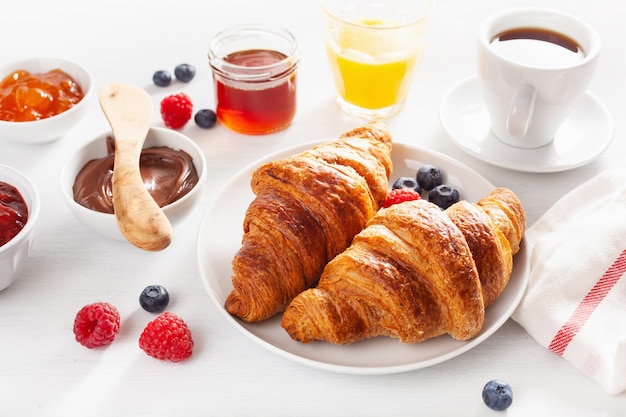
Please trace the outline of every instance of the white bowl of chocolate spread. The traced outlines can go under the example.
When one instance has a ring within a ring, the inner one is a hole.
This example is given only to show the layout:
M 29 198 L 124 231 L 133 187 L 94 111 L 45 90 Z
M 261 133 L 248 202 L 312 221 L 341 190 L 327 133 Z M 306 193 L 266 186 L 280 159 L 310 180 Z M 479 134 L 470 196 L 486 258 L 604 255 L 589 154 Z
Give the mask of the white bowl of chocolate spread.
M 198 199 L 204 186 L 206 175 L 206 160 L 199 146 L 188 137 L 174 130 L 152 126 L 149 131 L 144 144 L 140 160 L 141 174 L 147 189 L 174 227 L 186 217 Z M 111 131 L 101 134 L 71 155 L 62 168 L 60 180 L 62 195 L 72 213 L 81 221 L 104 237 L 123 241 L 125 240 L 117 225 L 113 209 L 113 198 L 111 181 L 113 170 L 114 137 Z

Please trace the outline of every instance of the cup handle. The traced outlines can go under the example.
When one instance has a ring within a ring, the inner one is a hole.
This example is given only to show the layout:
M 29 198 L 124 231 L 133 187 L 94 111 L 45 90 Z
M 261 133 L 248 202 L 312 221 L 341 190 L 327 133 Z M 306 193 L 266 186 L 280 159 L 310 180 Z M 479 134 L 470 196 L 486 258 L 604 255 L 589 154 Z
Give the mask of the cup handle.
M 523 137 L 525 136 L 532 117 L 537 91 L 531 84 L 523 84 L 513 97 L 510 104 L 507 121 L 507 131 L 512 135 L 516 137 Z

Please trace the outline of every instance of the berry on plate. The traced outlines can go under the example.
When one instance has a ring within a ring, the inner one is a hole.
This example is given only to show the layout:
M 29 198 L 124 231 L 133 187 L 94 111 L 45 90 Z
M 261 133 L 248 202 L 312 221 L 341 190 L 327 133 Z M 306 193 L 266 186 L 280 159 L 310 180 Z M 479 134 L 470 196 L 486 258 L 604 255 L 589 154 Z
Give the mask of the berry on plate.
M 420 199 L 420 194 L 413 189 L 409 188 L 398 188 L 396 189 L 392 189 L 389 193 L 386 200 L 383 205 L 383 208 L 387 208 L 395 204 L 398 204 L 407 201 L 411 201 Z
M 443 179 L 442 174 L 440 169 L 435 166 L 431 165 L 424 165 L 417 170 L 416 179 L 422 189 L 428 191 L 443 183 Z
M 443 210 L 447 209 L 449 207 L 453 204 L 459 201 L 460 197 L 458 190 L 448 185 L 443 184 L 437 186 L 428 192 L 428 201 L 432 202 L 438 206 Z
M 82 345 L 90 349 L 109 345 L 113 342 L 120 327 L 120 316 L 118 310 L 111 304 L 104 302 L 97 302 L 82 307 L 77 314 L 74 321 L 73 330 L 76 340 Z
M 169 303 L 169 293 L 163 286 L 159 285 L 148 285 L 141 293 L 139 299 L 140 304 L 143 309 L 149 312 L 156 313 L 160 313 L 164 311 Z
M 217 119 L 216 115 L 214 111 L 210 109 L 201 109 L 195 114 L 194 119 L 195 123 L 200 127 L 206 129 L 213 127 L 217 123 Z
M 482 397 L 485 404 L 490 408 L 497 411 L 501 411 L 507 409 L 512 404 L 513 398 L 512 389 L 508 383 L 500 380 L 491 380 L 483 387 Z
M 178 129 L 184 126 L 192 117 L 193 104 L 189 96 L 181 92 L 182 93 L 173 94 L 166 97 L 160 102 L 160 112 L 163 120 L 166 126 L 173 129 Z
M 158 316 L 145 327 L 139 339 L 139 347 L 150 356 L 162 360 L 168 360 L 174 362 L 179 362 L 191 356 L 194 344 L 191 333 L 187 325 L 181 318 L 170 312 L 164 312 Z
M 419 193 L 422 191 L 421 187 L 417 181 L 416 178 L 410 177 L 400 177 L 393 183 L 392 188 L 392 189 L 403 188 L 408 188 L 413 189 Z
M 195 67 L 189 64 L 184 63 L 176 66 L 174 72 L 176 79 L 182 82 L 189 83 L 195 76 L 196 72 Z

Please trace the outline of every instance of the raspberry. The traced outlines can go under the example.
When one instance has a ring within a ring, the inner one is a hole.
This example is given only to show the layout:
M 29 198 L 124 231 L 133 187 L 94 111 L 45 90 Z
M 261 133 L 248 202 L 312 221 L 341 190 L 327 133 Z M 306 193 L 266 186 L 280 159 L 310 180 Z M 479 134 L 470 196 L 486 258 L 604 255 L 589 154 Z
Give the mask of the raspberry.
M 415 190 L 407 188 L 401 188 L 397 189 L 392 189 L 389 193 L 386 200 L 383 205 L 383 208 L 387 208 L 395 204 L 401 203 L 407 201 L 411 201 L 420 199 L 420 194 L 415 191 Z
M 120 316 L 118 311 L 115 307 L 108 303 L 102 302 L 98 302 L 83 306 L 76 315 L 73 328 L 76 340 L 82 345 L 88 348 L 94 348 L 108 345 L 113 342 L 120 327 Z
M 190 330 L 184 321 L 173 313 L 165 312 L 158 316 L 145 327 L 139 339 L 139 347 L 150 356 L 158 359 L 179 362 L 191 356 L 194 344 Z
M 170 95 L 163 99 L 160 104 L 160 112 L 163 120 L 166 126 L 173 129 L 178 129 L 184 126 L 192 117 L 193 104 L 189 96 L 181 92 L 181 93 Z

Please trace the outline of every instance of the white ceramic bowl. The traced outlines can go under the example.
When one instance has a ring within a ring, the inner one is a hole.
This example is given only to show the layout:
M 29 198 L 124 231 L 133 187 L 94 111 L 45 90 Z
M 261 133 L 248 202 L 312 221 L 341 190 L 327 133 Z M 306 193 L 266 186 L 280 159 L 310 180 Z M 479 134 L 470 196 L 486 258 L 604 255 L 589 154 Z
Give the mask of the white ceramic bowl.
M 28 144 L 47 143 L 58 139 L 75 126 L 82 118 L 87 108 L 87 103 L 93 93 L 93 80 L 89 71 L 81 65 L 64 59 L 52 58 L 31 58 L 0 65 L 0 79 L 3 79 L 15 70 L 23 69 L 32 73 L 43 73 L 58 68 L 70 75 L 82 88 L 84 95 L 83 99 L 71 108 L 57 115 L 40 120 L 23 122 L 13 122 L 0 120 L 0 141 L 6 139 Z
M 3 290 L 13 283 L 22 271 L 29 255 L 34 237 L 35 226 L 38 220 L 40 209 L 40 197 L 36 187 L 23 173 L 5 165 L 0 165 L 0 181 L 4 182 L 13 186 L 19 191 L 28 208 L 28 218 L 26 224 L 19 233 L 8 242 L 0 247 L 0 291 Z
M 106 132 L 98 136 L 76 151 L 65 163 L 61 171 L 60 182 L 62 196 L 72 213 L 82 222 L 104 237 L 124 241 L 125 239 L 119 230 L 114 214 L 104 213 L 89 209 L 77 203 L 74 198 L 72 189 L 77 175 L 82 168 L 89 160 L 101 158 L 106 156 L 106 137 L 112 133 Z M 156 127 L 151 127 L 144 144 L 144 148 L 159 146 L 166 146 L 176 150 L 183 150 L 191 156 L 199 178 L 198 182 L 192 190 L 180 199 L 162 208 L 173 228 L 187 216 L 200 196 L 206 181 L 206 160 L 203 153 L 196 143 L 186 136 L 174 130 Z

